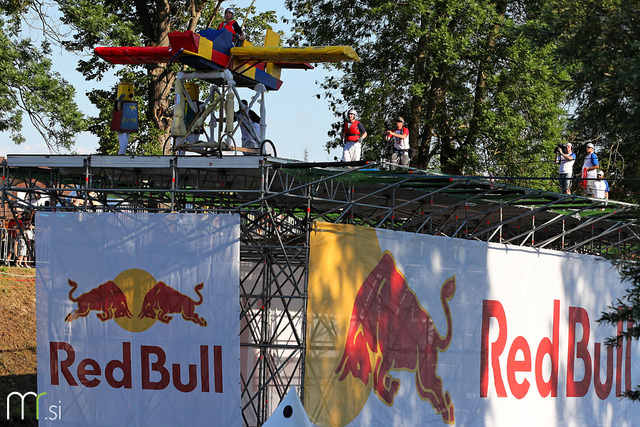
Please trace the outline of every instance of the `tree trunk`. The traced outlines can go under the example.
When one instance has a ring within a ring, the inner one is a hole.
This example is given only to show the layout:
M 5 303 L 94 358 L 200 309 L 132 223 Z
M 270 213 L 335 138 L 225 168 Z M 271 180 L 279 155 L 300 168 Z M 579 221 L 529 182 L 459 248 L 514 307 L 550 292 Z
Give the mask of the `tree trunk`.
M 150 78 L 148 93 L 149 104 L 147 112 L 147 118 L 151 121 L 157 124 L 160 131 L 157 144 L 162 148 L 162 154 L 166 155 L 171 154 L 172 144 L 168 143 L 170 139 L 171 123 L 171 119 L 165 112 L 169 111 L 169 97 L 175 77 L 172 73 L 168 72 L 166 65 L 168 64 L 158 65 L 153 64 L 148 69 L 148 74 Z M 157 13 L 156 14 L 157 22 L 155 30 L 156 33 L 154 38 L 156 46 L 169 46 L 169 42 L 168 35 L 171 30 L 170 17 L 170 6 L 168 0 L 156 0 Z
M 160 66 L 155 66 L 148 71 L 152 78 L 149 84 L 149 108 L 147 112 L 147 116 L 150 121 L 156 123 L 160 132 L 158 136 L 158 144 L 162 149 L 162 154 L 166 155 L 171 154 L 172 144 L 170 134 L 172 122 L 172 117 L 165 113 L 170 111 L 169 99 L 175 80 L 175 75 L 164 68 Z
M 506 2 L 498 2 L 496 5 L 496 11 L 499 18 L 493 26 L 493 30 L 489 35 L 487 42 L 487 56 L 479 64 L 477 72 L 476 84 L 474 96 L 473 111 L 469 126 L 469 131 L 463 144 L 464 150 L 474 147 L 476 143 L 478 134 L 478 121 L 482 113 L 482 109 L 486 96 L 486 79 L 485 68 L 487 64 L 490 64 L 495 47 L 501 25 L 502 20 L 506 12 Z
M 431 137 L 430 134 L 424 135 L 420 135 L 421 122 L 423 113 L 423 107 L 425 99 L 424 95 L 420 96 L 412 95 L 410 102 L 411 114 L 409 118 L 409 143 L 411 148 L 416 150 L 417 156 L 412 161 L 412 165 L 421 168 L 426 168 L 428 164 Z M 417 54 L 417 58 L 415 67 L 416 71 L 415 75 L 420 77 L 421 83 L 428 84 L 429 78 L 426 72 L 427 48 L 427 20 L 423 19 L 421 22 L 421 30 L 424 34 L 419 38 L 416 50 Z

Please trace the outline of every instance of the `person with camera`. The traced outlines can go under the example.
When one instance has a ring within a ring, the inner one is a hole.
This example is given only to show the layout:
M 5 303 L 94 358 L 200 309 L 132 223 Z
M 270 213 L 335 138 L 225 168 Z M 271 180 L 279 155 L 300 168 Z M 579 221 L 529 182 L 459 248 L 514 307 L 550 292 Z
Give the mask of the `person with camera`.
M 410 161 L 409 152 L 410 147 L 409 144 L 409 132 L 408 128 L 404 127 L 404 119 L 401 117 L 396 117 L 396 130 L 386 130 L 385 139 L 393 141 L 393 149 L 391 157 L 391 164 L 399 164 L 405 166 L 409 166 Z
M 360 160 L 363 140 L 366 138 L 367 134 L 366 130 L 361 122 L 356 119 L 356 111 L 352 108 L 347 115 L 347 119 L 344 124 L 341 134 L 344 144 L 342 162 L 358 161 Z
M 591 142 L 586 145 L 587 151 L 587 155 L 584 160 L 582 172 L 582 177 L 586 178 L 585 183 L 585 191 L 586 195 L 592 197 L 596 197 L 596 184 L 597 172 L 600 167 L 597 156 L 594 152 L 594 146 Z
M 559 164 L 559 184 L 562 193 L 571 194 L 570 182 L 572 175 L 572 170 L 577 156 L 572 151 L 572 145 L 569 141 L 565 146 L 556 146 L 556 164 Z

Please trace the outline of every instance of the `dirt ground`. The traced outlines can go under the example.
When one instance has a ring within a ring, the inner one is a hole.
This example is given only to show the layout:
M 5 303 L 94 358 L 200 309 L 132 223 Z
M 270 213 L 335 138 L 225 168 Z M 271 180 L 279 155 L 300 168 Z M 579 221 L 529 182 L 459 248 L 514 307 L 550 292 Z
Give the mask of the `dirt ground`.
M 36 375 L 37 369 L 35 279 L 35 269 L 28 268 L 0 267 L 0 426 L 14 426 L 37 425 L 35 418 L 35 399 L 29 396 L 25 401 L 25 409 L 24 420 L 22 420 L 20 400 L 16 397 L 11 406 L 10 420 L 6 420 L 6 399 L 9 394 L 15 391 L 22 393 L 31 391 L 37 393 L 37 384 Z

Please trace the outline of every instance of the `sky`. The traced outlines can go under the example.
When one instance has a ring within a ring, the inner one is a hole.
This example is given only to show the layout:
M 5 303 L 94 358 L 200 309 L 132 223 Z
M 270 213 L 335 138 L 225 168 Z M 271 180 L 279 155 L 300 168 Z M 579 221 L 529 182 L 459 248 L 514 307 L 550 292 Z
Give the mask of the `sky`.
M 265 96 L 267 111 L 267 138 L 274 141 L 279 157 L 303 160 L 307 149 L 307 160 L 316 162 L 331 161 L 336 157 L 341 158 L 341 148 L 327 153 L 324 145 L 328 138 L 327 133 L 335 119 L 329 108 L 328 103 L 324 98 L 318 99 L 315 95 L 322 92 L 317 82 L 322 81 L 329 72 L 320 63 L 312 70 L 302 70 L 288 69 L 282 70 L 282 87 L 277 91 L 268 92 Z M 101 81 L 86 81 L 82 75 L 75 70 L 77 57 L 54 47 L 53 68 L 76 87 L 75 101 L 87 116 L 95 116 L 97 111 L 88 100 L 86 93 L 94 88 L 109 88 L 118 81 L 112 74 Z M 9 133 L 0 133 L 0 156 L 11 154 L 51 154 L 38 132 L 31 126 L 26 114 L 23 118 L 23 134 L 28 141 L 18 146 L 12 142 Z M 79 154 L 94 154 L 98 147 L 97 137 L 88 133 L 81 133 L 76 140 L 75 152 Z M 275 10 L 278 17 L 290 16 L 284 5 L 284 0 L 255 0 L 254 4 L 259 11 Z M 248 7 L 252 0 L 238 0 L 222 3 L 225 8 L 232 3 L 239 7 Z M 290 24 L 280 23 L 275 28 L 285 32 L 285 38 L 290 32 Z M 250 99 L 254 91 L 247 89 L 240 89 L 240 95 Z M 257 104 L 254 109 L 259 113 Z M 241 23 L 244 17 L 239 17 Z

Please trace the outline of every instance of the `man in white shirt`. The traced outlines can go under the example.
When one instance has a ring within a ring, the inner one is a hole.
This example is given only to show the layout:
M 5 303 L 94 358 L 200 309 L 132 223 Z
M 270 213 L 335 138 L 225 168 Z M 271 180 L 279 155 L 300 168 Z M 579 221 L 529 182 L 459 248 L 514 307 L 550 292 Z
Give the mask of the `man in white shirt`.
M 359 161 L 361 157 L 362 148 L 362 144 L 367 135 L 366 129 L 362 123 L 356 119 L 356 110 L 352 109 L 347 113 L 347 119 L 344 124 L 341 134 L 341 138 L 344 142 L 342 162 Z
M 609 186 L 607 181 L 603 179 L 604 172 L 600 170 L 597 173 L 597 179 L 595 182 L 595 197 L 608 200 Z
M 408 128 L 404 127 L 404 119 L 401 117 L 396 117 L 396 129 L 392 131 L 388 130 L 385 138 L 388 140 L 392 140 L 394 144 L 391 159 L 392 164 L 398 164 L 405 166 L 409 166 L 410 159 L 409 156 L 409 132 Z
M 557 150 L 556 164 L 557 162 L 559 165 L 559 182 L 562 193 L 571 194 L 570 182 L 572 175 L 573 166 L 576 159 L 575 153 L 572 152 L 572 143 L 566 143 L 564 151 L 560 146 Z

